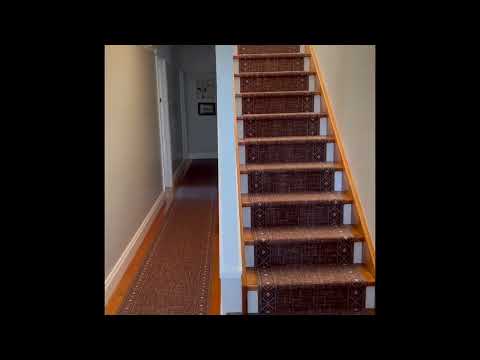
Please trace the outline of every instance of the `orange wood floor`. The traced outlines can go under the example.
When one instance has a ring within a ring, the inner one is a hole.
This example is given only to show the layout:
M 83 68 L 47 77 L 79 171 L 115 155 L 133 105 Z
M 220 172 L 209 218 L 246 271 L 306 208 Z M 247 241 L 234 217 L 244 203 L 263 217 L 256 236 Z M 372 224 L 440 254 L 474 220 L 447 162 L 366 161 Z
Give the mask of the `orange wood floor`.
M 122 278 L 110 298 L 105 310 L 105 315 L 113 315 L 117 314 L 130 287 L 135 279 L 143 264 L 145 258 L 148 254 L 153 242 L 157 237 L 161 230 L 169 213 L 170 206 L 164 206 L 159 212 L 147 233 L 143 242 L 140 246 Z M 219 242 L 218 219 L 218 204 L 217 202 L 215 220 L 214 249 L 211 260 L 212 262 L 211 272 L 212 270 L 209 298 L 209 306 L 208 315 L 220 315 L 220 289 L 219 266 Z M 176 189 L 170 190 L 167 195 L 168 201 L 175 201 Z

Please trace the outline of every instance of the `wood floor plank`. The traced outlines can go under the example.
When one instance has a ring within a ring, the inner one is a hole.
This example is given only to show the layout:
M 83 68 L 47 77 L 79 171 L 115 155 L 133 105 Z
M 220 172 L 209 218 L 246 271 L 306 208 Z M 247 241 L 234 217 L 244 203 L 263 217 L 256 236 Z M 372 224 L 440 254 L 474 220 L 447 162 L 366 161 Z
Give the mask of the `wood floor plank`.
M 307 227 L 271 227 L 260 229 L 243 228 L 245 239 L 245 245 L 254 245 L 255 240 L 261 238 L 262 232 L 273 244 L 275 241 L 296 240 L 300 240 L 302 241 L 311 239 L 318 240 L 325 240 L 351 238 L 361 240 L 363 239 L 363 235 L 360 229 L 355 225 L 344 225 L 340 226 L 329 226 Z
M 319 135 L 315 136 L 293 136 L 271 137 L 252 137 L 240 139 L 237 143 L 247 145 L 254 144 L 279 144 L 298 143 L 321 142 L 334 142 L 335 138 L 331 136 L 322 136 Z
M 308 163 L 268 163 L 252 164 L 240 165 L 240 173 L 247 174 L 253 172 L 290 172 L 294 171 L 298 172 L 313 171 L 325 170 L 326 169 L 341 170 L 343 166 L 339 163 L 331 162 L 310 162 Z
M 246 207 L 256 205 L 264 205 L 297 204 L 320 203 L 348 203 L 352 202 L 352 195 L 348 192 L 321 192 L 317 193 L 289 193 L 267 194 L 241 194 L 242 207 Z

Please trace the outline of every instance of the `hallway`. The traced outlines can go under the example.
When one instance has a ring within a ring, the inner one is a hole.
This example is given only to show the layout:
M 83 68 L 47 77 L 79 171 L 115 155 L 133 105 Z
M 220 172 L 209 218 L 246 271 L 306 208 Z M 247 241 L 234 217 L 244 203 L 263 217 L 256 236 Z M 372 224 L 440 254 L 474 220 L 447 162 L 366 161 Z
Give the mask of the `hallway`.
M 217 160 L 193 160 L 187 173 L 177 186 L 171 208 L 165 216 L 146 255 L 142 261 L 143 263 L 118 307 L 114 313 L 121 315 L 137 315 L 153 314 L 188 315 L 219 314 L 218 235 L 218 207 Z

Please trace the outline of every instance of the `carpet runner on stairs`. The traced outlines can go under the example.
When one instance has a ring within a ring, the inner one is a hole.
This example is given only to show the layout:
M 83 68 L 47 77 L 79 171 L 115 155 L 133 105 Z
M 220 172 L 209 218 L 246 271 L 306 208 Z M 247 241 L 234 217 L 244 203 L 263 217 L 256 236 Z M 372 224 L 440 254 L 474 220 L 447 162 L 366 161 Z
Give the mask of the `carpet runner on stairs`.
M 345 189 L 342 166 L 335 152 L 335 138 L 328 127 L 327 114 L 322 111 L 321 95 L 316 86 L 315 74 L 310 67 L 310 55 L 304 53 L 304 45 L 238 45 L 238 54 L 234 56 L 235 66 L 235 94 L 238 128 L 241 183 L 241 202 L 244 226 L 243 233 L 247 269 L 246 274 L 247 304 L 249 313 L 272 314 L 372 314 L 374 310 L 374 278 L 363 264 L 363 252 L 364 236 L 360 227 L 353 224 L 352 195 Z

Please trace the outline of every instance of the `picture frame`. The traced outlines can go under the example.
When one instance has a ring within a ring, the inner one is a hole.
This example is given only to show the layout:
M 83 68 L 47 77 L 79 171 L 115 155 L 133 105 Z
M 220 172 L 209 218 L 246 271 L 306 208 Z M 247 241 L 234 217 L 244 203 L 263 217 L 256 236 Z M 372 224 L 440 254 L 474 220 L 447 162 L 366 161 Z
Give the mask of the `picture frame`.
M 209 103 L 203 102 L 199 102 L 198 105 L 198 115 L 202 116 L 209 115 L 216 115 L 216 104 L 212 102 L 207 102 Z

